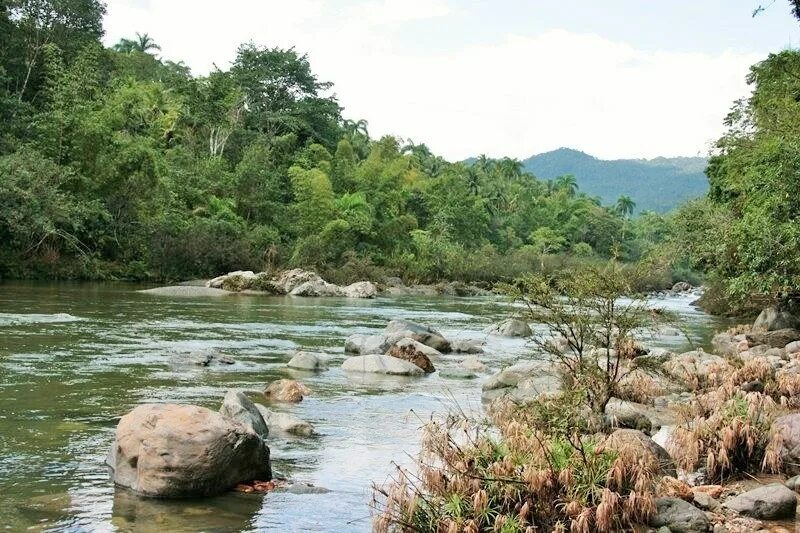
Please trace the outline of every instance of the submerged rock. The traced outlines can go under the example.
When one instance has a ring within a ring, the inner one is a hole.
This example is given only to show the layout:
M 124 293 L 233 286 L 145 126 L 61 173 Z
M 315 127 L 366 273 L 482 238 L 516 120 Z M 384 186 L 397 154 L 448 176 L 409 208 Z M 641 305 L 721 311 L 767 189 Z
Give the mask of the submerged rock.
M 467 370 L 478 373 L 483 373 L 488 371 L 488 367 L 475 356 L 471 356 L 466 358 L 459 363 L 459 366 Z
M 307 437 L 314 434 L 314 428 L 312 424 L 297 417 L 290 414 L 272 411 L 266 407 L 260 404 L 255 404 L 256 407 L 266 424 L 272 432 L 281 432 L 299 436 Z
M 470 370 L 463 368 L 450 368 L 446 369 L 439 370 L 439 376 L 445 379 L 473 379 L 477 378 L 477 374 Z
M 455 340 L 450 342 L 451 346 L 451 351 L 455 353 L 478 354 L 485 352 L 482 347 L 479 343 L 475 341 L 465 340 Z
M 493 335 L 508 337 L 530 337 L 533 333 L 528 323 L 522 320 L 514 318 L 509 318 L 490 326 L 484 329 L 484 332 Z
M 392 375 L 402 375 L 411 376 L 424 374 L 422 368 L 410 362 L 386 355 L 371 354 L 351 357 L 344 361 L 342 365 L 342 369 L 348 372 L 374 373 Z
M 184 365 L 202 367 L 223 366 L 227 366 L 235 364 L 234 359 L 215 349 L 204 349 L 186 353 L 181 353 L 173 355 L 170 360 L 172 364 L 179 367 Z
M 302 401 L 303 397 L 309 394 L 310 390 L 303 384 L 295 380 L 287 379 L 279 379 L 269 384 L 264 393 L 265 397 L 272 401 L 292 403 L 296 403 Z
M 266 439 L 269 435 L 269 429 L 262 416 L 256 406 L 242 391 L 231 390 L 226 393 L 219 411 L 224 416 L 234 420 L 240 423 L 252 431 L 262 439 Z
M 735 511 L 743 515 L 759 519 L 770 520 L 786 519 L 795 517 L 797 505 L 797 494 L 782 483 L 774 483 L 766 486 L 759 487 L 729 499 L 722 506 Z
M 258 435 L 240 423 L 208 409 L 192 405 L 162 404 L 143 404 L 121 418 L 116 431 L 116 438 L 106 461 L 113 471 L 113 480 L 117 485 L 128 488 L 144 496 L 160 498 L 176 498 L 208 496 L 228 490 L 241 482 L 256 479 L 269 480 L 271 476 L 269 448 Z

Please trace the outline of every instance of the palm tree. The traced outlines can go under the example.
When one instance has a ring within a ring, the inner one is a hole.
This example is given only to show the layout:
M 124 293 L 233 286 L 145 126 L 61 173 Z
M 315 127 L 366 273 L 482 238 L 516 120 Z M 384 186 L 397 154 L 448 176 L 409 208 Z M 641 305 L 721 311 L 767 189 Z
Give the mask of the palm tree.
M 578 185 L 575 176 L 571 175 L 565 175 L 558 177 L 555 181 L 555 186 L 557 190 L 564 191 L 568 197 L 573 198 L 576 194 L 578 189 Z
M 618 198 L 616 205 L 616 210 L 623 218 L 628 219 L 632 215 L 634 210 L 636 206 L 635 202 L 627 195 L 623 195 Z
M 480 176 L 477 170 L 473 167 L 467 167 L 465 170 L 465 176 L 467 184 L 468 189 L 472 195 L 476 196 L 479 194 L 480 182 Z
M 476 160 L 475 165 L 483 174 L 488 175 L 494 163 L 494 161 L 488 158 L 485 154 L 481 154 Z
M 511 181 L 519 179 L 523 173 L 523 165 L 519 160 L 506 157 L 499 162 L 499 168 L 501 175 Z
M 150 53 L 151 50 L 161 50 L 161 48 L 148 33 L 141 34 L 137 32 L 135 39 L 122 38 L 117 44 L 112 47 L 119 52 L 130 53 L 135 52 Z

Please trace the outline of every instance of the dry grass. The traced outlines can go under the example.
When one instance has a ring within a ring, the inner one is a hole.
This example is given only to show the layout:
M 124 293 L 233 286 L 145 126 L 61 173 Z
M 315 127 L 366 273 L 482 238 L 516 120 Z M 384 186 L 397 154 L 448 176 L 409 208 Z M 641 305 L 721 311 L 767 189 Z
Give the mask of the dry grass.
M 576 532 L 629 530 L 636 525 L 646 524 L 655 511 L 653 474 L 637 462 L 625 459 L 599 445 L 602 438 L 574 433 L 561 436 L 536 429 L 522 410 L 502 409 L 497 414 L 493 426 L 468 420 L 462 416 L 452 416 L 442 421 L 431 422 L 426 427 L 416 473 L 398 468 L 398 475 L 385 486 L 376 488 L 373 506 L 376 511 L 374 526 L 376 531 L 414 531 L 461 532 L 496 531 L 500 532 L 567 531 Z

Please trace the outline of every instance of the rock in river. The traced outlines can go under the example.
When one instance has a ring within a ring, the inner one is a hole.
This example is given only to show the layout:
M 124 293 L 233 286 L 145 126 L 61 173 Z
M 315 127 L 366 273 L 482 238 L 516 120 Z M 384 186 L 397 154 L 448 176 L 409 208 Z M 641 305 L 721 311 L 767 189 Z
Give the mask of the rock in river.
M 317 354 L 308 352 L 298 351 L 287 364 L 288 367 L 297 370 L 316 371 L 324 369 L 325 364 L 324 359 Z
M 342 369 L 349 372 L 377 373 L 391 375 L 406 375 L 408 376 L 425 374 L 422 368 L 410 362 L 386 355 L 371 354 L 367 355 L 349 357 L 342 365 Z
M 226 393 L 219 411 L 222 415 L 232 419 L 240 423 L 255 433 L 263 439 L 267 438 L 269 434 L 268 426 L 256 406 L 242 391 L 231 390 Z
M 137 291 L 144 294 L 149 294 L 158 296 L 175 297 L 184 297 L 188 298 L 197 297 L 217 297 L 230 295 L 231 293 L 222 289 L 205 287 L 191 286 L 167 286 L 150 289 Z
M 432 350 L 432 349 L 412 339 L 404 339 L 400 342 L 390 348 L 386 355 L 413 363 L 427 373 L 431 373 L 436 370 L 425 350 Z
M 289 414 L 273 411 L 260 404 L 254 404 L 272 432 L 281 432 L 299 436 L 307 437 L 313 435 L 314 429 L 312 424 L 299 418 Z
M 489 326 L 483 332 L 493 335 L 508 337 L 528 337 L 532 336 L 532 331 L 528 323 L 522 320 L 514 318 L 508 318 L 496 324 Z
M 294 403 L 302 401 L 303 397 L 309 394 L 310 390 L 303 384 L 297 381 L 289 379 L 281 379 L 271 382 L 264 393 L 265 397 L 272 401 Z
M 247 427 L 214 411 L 194 405 L 160 404 L 143 404 L 121 418 L 116 431 L 116 438 L 106 462 L 113 469 L 113 480 L 117 485 L 128 488 L 144 496 L 160 498 L 175 498 L 207 496 L 225 491 L 239 483 L 255 479 L 269 480 L 271 476 L 269 449 L 262 439 Z
M 397 339 L 410 338 L 443 353 L 449 353 L 451 350 L 450 342 L 446 340 L 440 332 L 430 327 L 407 320 L 401 320 L 397 319 L 389 322 L 384 331 L 384 335 Z

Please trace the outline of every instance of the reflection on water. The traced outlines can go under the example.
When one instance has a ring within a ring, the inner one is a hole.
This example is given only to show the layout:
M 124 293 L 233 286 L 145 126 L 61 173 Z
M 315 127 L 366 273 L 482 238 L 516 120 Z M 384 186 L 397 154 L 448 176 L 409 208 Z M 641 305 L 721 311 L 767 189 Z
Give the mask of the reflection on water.
M 136 293 L 136 286 L 123 284 L 0 284 L 0 523 L 12 529 L 155 531 L 229 531 L 252 530 L 309 531 L 369 531 L 370 483 L 381 483 L 394 471 L 393 461 L 408 465 L 418 446 L 420 425 L 434 413 L 455 406 L 480 413 L 480 380 L 446 380 L 435 374 L 419 378 L 348 375 L 339 369 L 346 335 L 380 331 L 392 318 L 407 318 L 435 326 L 450 338 L 485 339 L 482 328 L 514 311 L 503 299 L 404 298 L 361 300 L 238 296 L 202 299 L 171 299 Z M 303 380 L 314 392 L 299 405 L 277 407 L 312 422 L 320 435 L 307 439 L 272 434 L 269 444 L 277 473 L 332 490 L 323 494 L 272 493 L 265 496 L 232 493 L 212 499 L 173 501 L 144 500 L 111 485 L 103 461 L 119 417 L 140 402 L 190 402 L 217 409 L 226 389 L 234 387 L 257 392 L 280 376 Z M 714 322 L 690 306 L 691 297 L 677 297 L 654 302 L 682 314 L 693 341 L 706 344 Z M 492 338 L 481 359 L 494 370 L 533 355 L 522 340 Z M 284 366 L 296 348 L 326 353 L 331 357 L 331 369 L 316 375 L 290 370 Z M 206 368 L 174 363 L 176 354 L 215 348 L 234 358 L 237 363 Z M 684 337 L 666 336 L 653 343 L 677 349 L 688 344 Z M 433 362 L 439 370 L 456 366 L 463 356 L 446 355 Z

